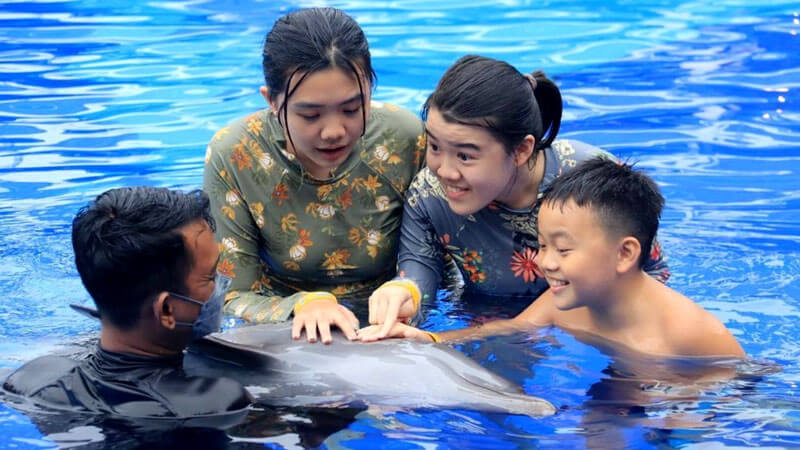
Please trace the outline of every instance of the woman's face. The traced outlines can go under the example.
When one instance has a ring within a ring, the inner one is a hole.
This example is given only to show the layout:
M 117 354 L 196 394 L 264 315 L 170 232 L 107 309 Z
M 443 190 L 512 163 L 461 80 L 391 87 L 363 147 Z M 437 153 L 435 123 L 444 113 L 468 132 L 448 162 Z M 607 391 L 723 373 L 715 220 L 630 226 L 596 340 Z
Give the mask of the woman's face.
M 284 102 L 284 92 L 280 92 L 273 102 L 267 98 L 273 111 L 277 111 L 282 125 L 287 136 L 287 151 L 295 155 L 306 170 L 315 178 L 328 178 L 335 169 L 348 157 L 361 135 L 364 127 L 362 108 L 366 108 L 366 117 L 369 112 L 370 83 L 362 77 L 363 94 L 359 89 L 359 85 L 354 75 L 338 68 L 330 68 L 307 75 L 288 99 L 285 123 L 283 111 L 279 108 Z M 290 93 L 304 73 L 299 71 L 290 81 Z
M 449 205 L 454 212 L 461 215 L 472 214 L 482 209 L 495 200 L 505 203 L 511 192 L 517 167 L 514 157 L 508 154 L 503 144 L 497 140 L 483 127 L 447 122 L 436 108 L 430 108 L 425 125 L 427 136 L 427 146 L 426 159 L 428 167 L 436 175 L 445 191 Z

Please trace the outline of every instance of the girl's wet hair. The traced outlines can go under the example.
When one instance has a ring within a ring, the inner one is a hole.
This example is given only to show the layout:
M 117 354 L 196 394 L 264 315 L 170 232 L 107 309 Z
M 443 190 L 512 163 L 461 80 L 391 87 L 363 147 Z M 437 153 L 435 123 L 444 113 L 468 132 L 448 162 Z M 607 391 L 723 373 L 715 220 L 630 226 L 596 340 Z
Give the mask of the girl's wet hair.
M 275 100 L 281 91 L 285 97 L 277 112 L 283 115 L 283 121 L 290 141 L 287 123 L 287 101 L 309 74 L 332 68 L 337 68 L 352 73 L 358 83 L 362 101 L 362 120 L 366 129 L 365 91 L 361 78 L 369 79 L 370 87 L 374 84 L 376 76 L 371 64 L 371 59 L 367 40 L 360 26 L 349 16 L 342 11 L 334 8 L 310 8 L 296 11 L 279 18 L 267 34 L 264 42 L 262 63 L 265 80 L 271 100 Z M 290 89 L 291 83 L 296 74 L 302 75 Z
M 436 108 L 446 121 L 468 125 L 485 127 L 506 149 L 510 156 L 526 135 L 533 135 L 536 141 L 534 154 L 550 145 L 557 135 L 561 121 L 563 104 L 559 89 L 542 71 L 536 71 L 531 75 L 533 82 L 514 67 L 505 62 L 481 56 L 468 55 L 461 58 L 448 69 L 439 82 L 434 92 L 429 96 L 422 109 L 422 116 L 425 121 L 430 109 Z

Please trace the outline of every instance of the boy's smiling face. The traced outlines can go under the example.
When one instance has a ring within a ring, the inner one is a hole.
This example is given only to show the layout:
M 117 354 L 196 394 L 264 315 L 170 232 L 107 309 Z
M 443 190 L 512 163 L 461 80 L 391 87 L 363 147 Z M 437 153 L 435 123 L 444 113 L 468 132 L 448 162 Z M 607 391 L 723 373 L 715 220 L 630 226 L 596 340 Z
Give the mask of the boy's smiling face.
M 535 261 L 544 273 L 554 297 L 556 306 L 561 310 L 567 310 L 583 306 L 593 306 L 610 297 L 617 274 L 616 269 L 618 245 L 608 235 L 597 215 L 591 207 L 578 207 L 572 199 L 562 204 L 550 204 L 546 201 L 541 205 L 538 215 L 539 243 L 540 249 Z

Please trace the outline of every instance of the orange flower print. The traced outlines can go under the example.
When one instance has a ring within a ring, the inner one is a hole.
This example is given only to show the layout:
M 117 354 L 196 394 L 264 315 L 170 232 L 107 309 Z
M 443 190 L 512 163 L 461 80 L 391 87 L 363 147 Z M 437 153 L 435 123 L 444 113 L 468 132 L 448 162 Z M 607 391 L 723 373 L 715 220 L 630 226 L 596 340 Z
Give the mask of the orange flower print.
M 481 283 L 485 282 L 485 273 L 481 272 L 475 272 L 470 275 L 470 281 L 474 283 Z
M 251 168 L 251 163 L 249 155 L 246 154 L 242 148 L 236 148 L 230 160 L 237 165 L 237 169 L 240 171 L 246 168 Z
M 543 278 L 543 274 L 535 261 L 535 258 L 538 252 L 535 250 L 526 247 L 521 253 L 514 251 L 511 259 L 510 266 L 515 277 L 522 276 L 525 282 L 532 282 L 536 280 L 536 278 Z
M 362 244 L 364 239 L 360 230 L 356 228 L 351 228 L 349 234 L 349 241 L 355 245 L 360 247 Z
M 310 236 L 311 232 L 307 230 L 303 229 L 300 229 L 298 235 L 298 240 L 297 244 L 306 247 L 312 246 L 313 242 L 310 240 Z
M 231 208 L 227 206 L 222 206 L 221 209 L 222 213 L 231 220 L 235 220 L 235 211 Z
M 340 207 L 343 212 L 345 210 L 353 204 L 352 197 L 352 189 L 347 189 L 337 199 Z
M 232 156 L 231 157 L 231 161 L 237 165 L 237 170 L 241 171 L 246 168 L 252 168 L 252 162 L 250 156 L 246 152 L 244 148 L 244 143 L 239 143 L 235 148 Z
M 378 180 L 377 176 L 372 175 L 368 175 L 366 180 L 363 181 L 363 186 L 369 191 L 374 194 L 376 193 L 376 189 L 382 186 L 382 185 Z
M 346 295 L 349 291 L 346 285 L 339 285 L 334 288 L 334 289 L 330 291 L 333 295 L 337 296 L 341 296 Z
M 328 270 L 340 269 L 345 268 L 352 268 L 353 266 L 347 264 L 350 254 L 349 250 L 345 249 L 340 249 L 330 253 L 325 252 L 325 260 L 323 263 L 323 267 Z
M 482 260 L 482 253 L 475 250 L 470 251 L 464 250 L 461 256 L 455 256 L 461 263 L 463 270 L 469 274 L 470 281 L 474 283 L 481 283 L 485 282 L 486 276 L 484 272 L 480 267 Z
M 323 200 L 325 200 L 332 191 L 333 190 L 333 186 L 329 184 L 317 187 L 317 195 L 318 199 Z
M 236 278 L 235 270 L 235 266 L 230 260 L 226 258 L 219 262 L 217 268 L 217 272 L 228 277 L 232 278 Z
M 255 119 L 251 119 L 253 120 L 248 121 L 247 126 L 248 132 L 256 136 L 260 134 L 262 127 L 263 124 L 261 120 Z
M 228 127 L 225 127 L 221 129 L 213 136 L 213 141 L 217 141 L 221 140 L 224 136 L 228 134 L 229 132 L 230 131 Z
M 291 231 L 296 231 L 296 227 L 298 220 L 294 213 L 290 213 L 285 216 L 281 218 L 281 228 L 284 233 Z
M 274 189 L 272 193 L 272 198 L 276 200 L 279 206 L 281 206 L 284 200 L 288 200 L 289 198 L 288 191 L 288 187 L 282 183 L 278 183 Z

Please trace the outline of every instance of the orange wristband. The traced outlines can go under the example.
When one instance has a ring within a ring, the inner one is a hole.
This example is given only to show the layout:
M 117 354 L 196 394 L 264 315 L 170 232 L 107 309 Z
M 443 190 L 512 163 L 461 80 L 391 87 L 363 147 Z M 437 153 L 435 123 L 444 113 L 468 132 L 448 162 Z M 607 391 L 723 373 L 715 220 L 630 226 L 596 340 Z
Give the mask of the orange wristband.
M 331 301 L 338 304 L 336 297 L 330 293 L 322 291 L 316 291 L 312 292 L 309 292 L 301 296 L 300 300 L 295 303 L 293 310 L 295 315 L 296 315 L 306 306 L 310 303 L 321 301 Z
M 411 297 L 414 304 L 414 314 L 419 310 L 421 299 L 421 292 L 419 288 L 415 282 L 409 279 L 400 279 L 396 279 L 390 280 L 382 284 L 381 287 L 394 286 L 400 287 L 404 288 L 409 291 Z
M 440 337 L 437 333 L 425 331 L 422 331 L 426 334 L 431 338 L 434 343 L 439 343 L 441 342 L 441 338 Z

